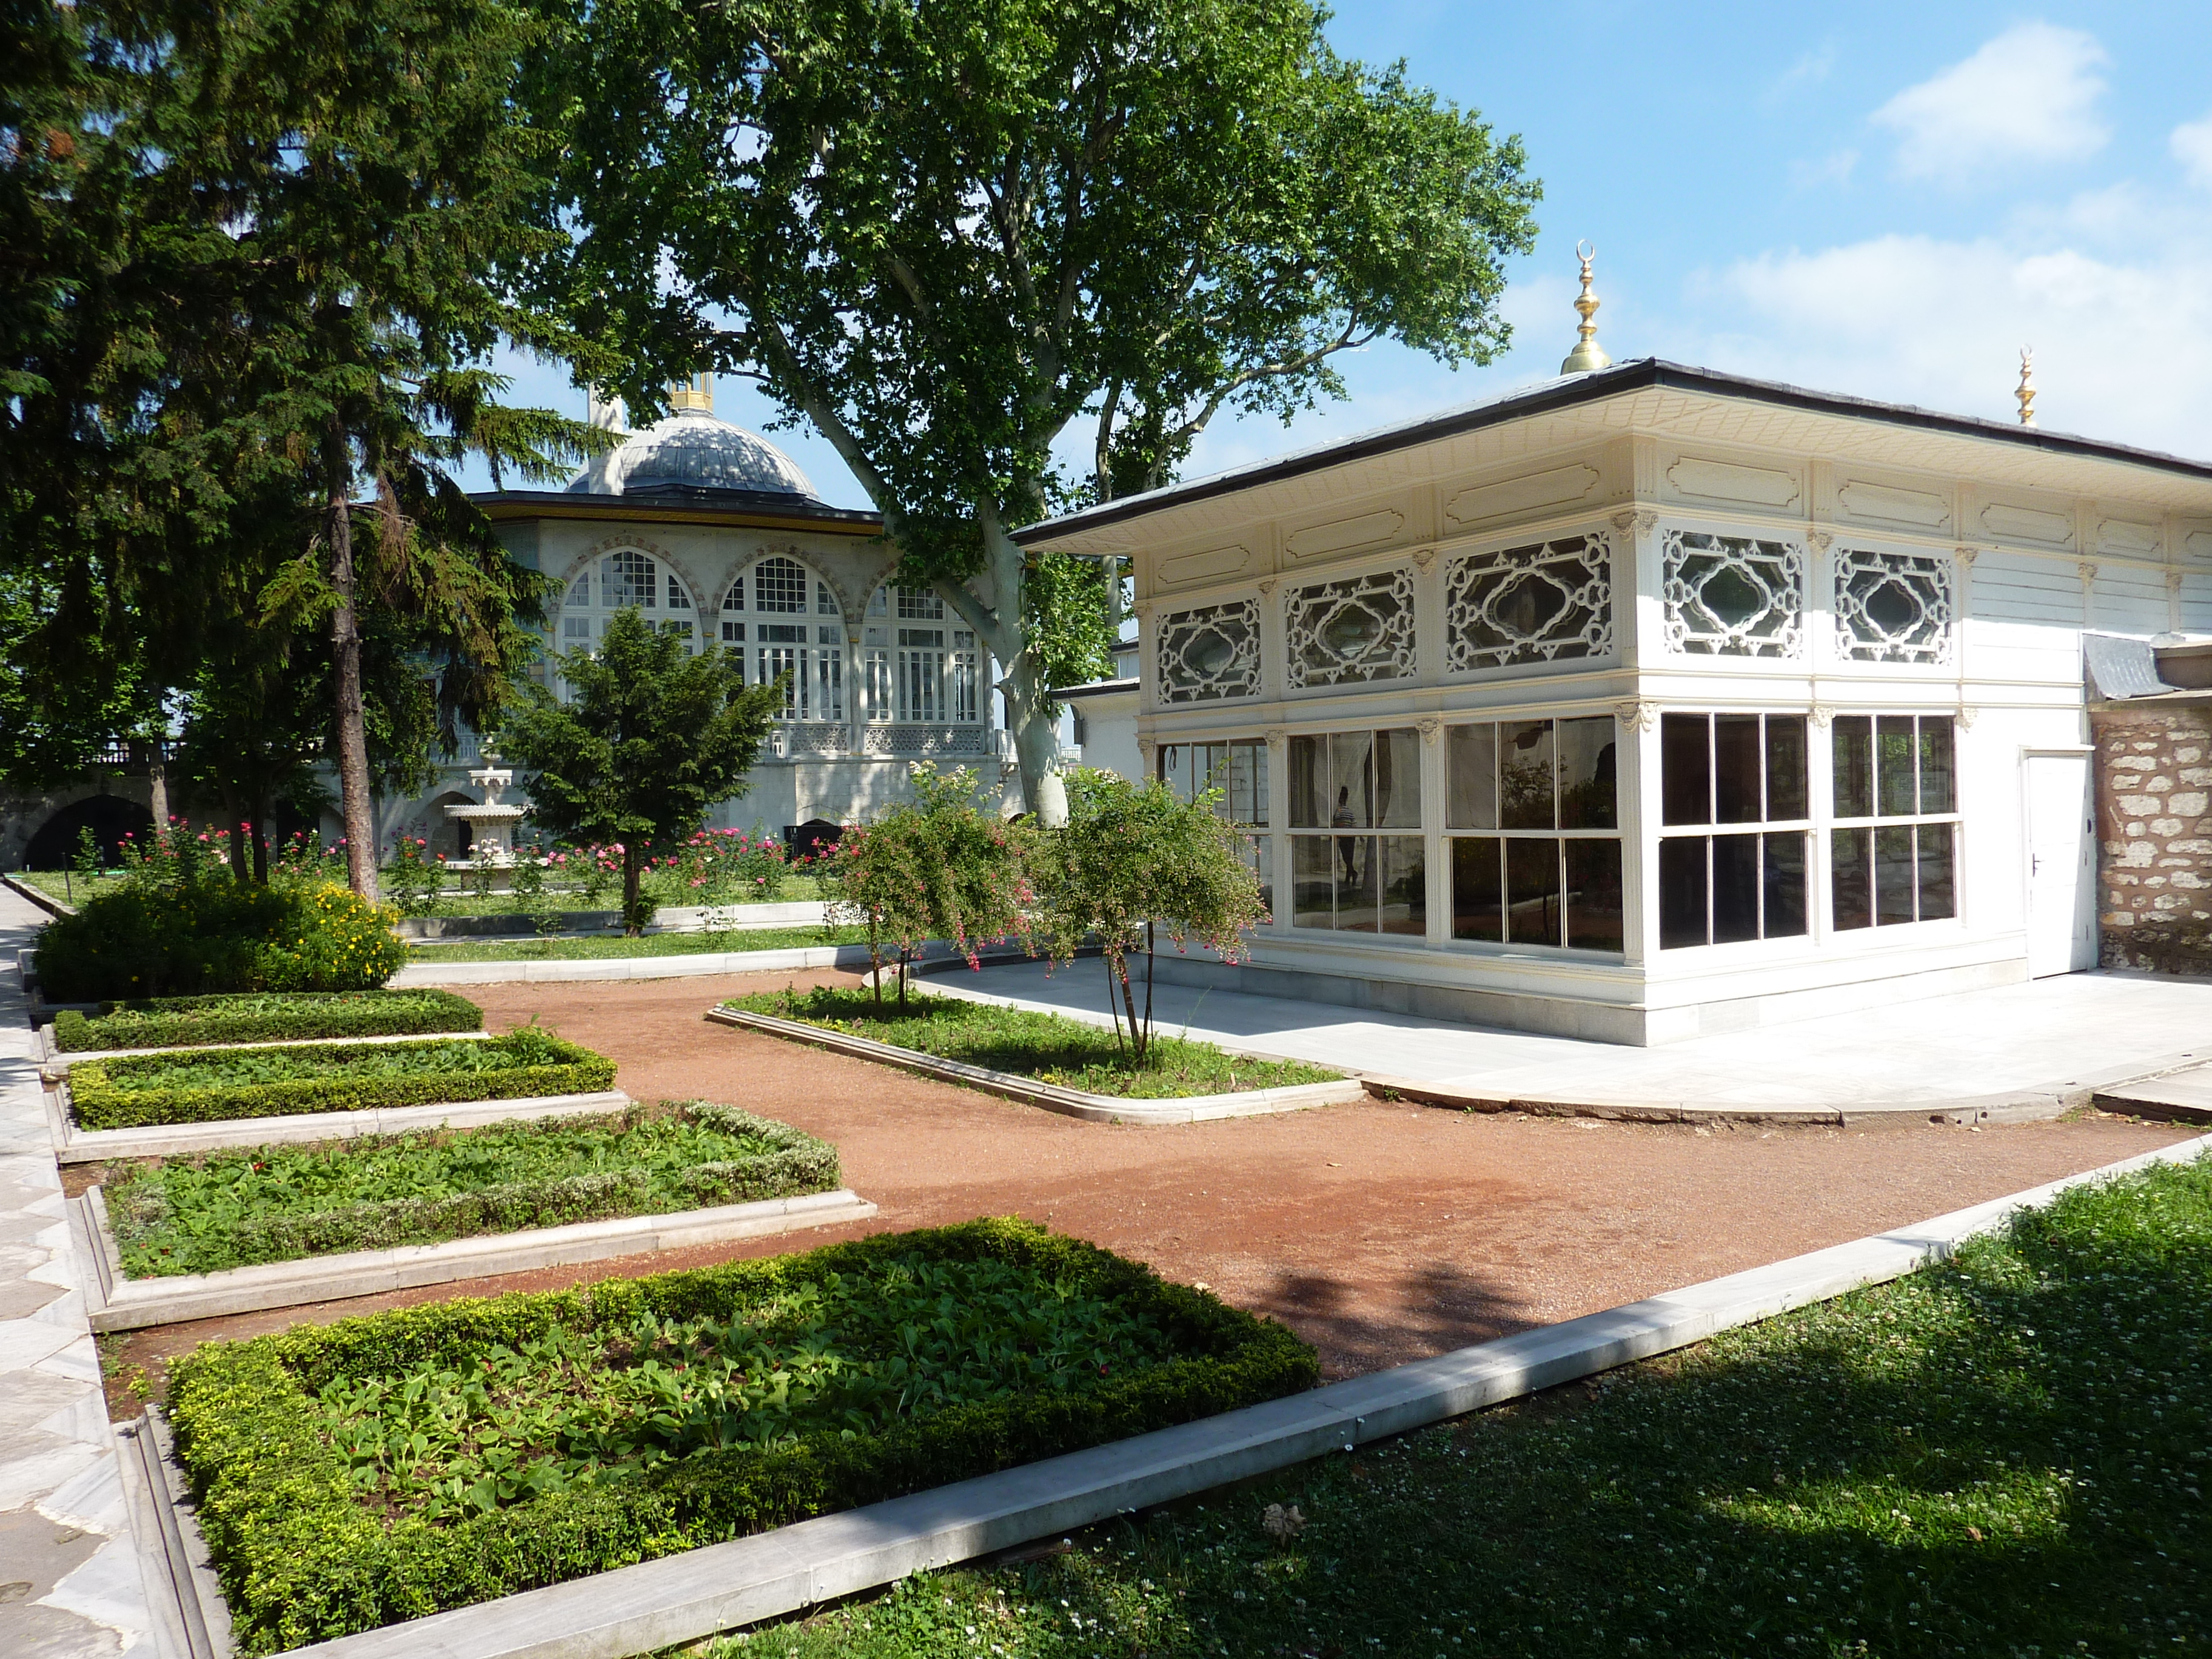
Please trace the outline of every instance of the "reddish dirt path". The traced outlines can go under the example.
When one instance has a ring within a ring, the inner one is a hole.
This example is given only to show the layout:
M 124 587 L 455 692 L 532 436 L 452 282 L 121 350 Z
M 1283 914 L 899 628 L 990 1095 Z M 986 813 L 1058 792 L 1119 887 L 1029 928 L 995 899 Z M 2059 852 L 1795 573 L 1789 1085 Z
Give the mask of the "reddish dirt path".
M 2107 1117 L 1969 1131 L 1917 1123 L 1872 1129 L 1717 1129 L 1477 1115 L 1379 1102 L 1276 1116 L 1162 1127 L 1090 1124 L 705 1021 L 702 1013 L 723 996 L 788 983 L 850 983 L 854 975 L 830 973 L 489 987 L 472 991 L 495 1030 L 538 1021 L 620 1061 L 619 1085 L 639 1097 L 714 1097 L 796 1124 L 838 1145 L 848 1184 L 882 1206 L 874 1224 L 475 1283 L 471 1292 L 539 1288 L 797 1249 L 868 1232 L 1018 1213 L 1149 1263 L 1167 1277 L 1206 1283 L 1235 1304 L 1279 1316 L 1317 1346 L 1329 1376 L 1356 1374 L 1620 1303 L 1940 1213 L 2185 1138 L 2188 1131 Z M 147 1364 L 210 1338 L 453 1296 L 447 1287 L 136 1334 L 122 1356 Z

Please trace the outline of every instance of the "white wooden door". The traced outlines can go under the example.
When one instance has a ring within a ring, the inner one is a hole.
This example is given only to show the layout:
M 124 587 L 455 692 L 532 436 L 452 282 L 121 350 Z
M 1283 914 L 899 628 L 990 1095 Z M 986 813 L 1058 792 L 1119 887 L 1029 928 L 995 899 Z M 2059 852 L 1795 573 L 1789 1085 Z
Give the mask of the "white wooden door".
M 2094 918 L 2094 832 L 2089 794 L 2089 757 L 2084 754 L 2030 754 L 2026 758 L 2026 780 L 2028 878 L 2027 956 L 2031 978 L 2089 969 L 2096 965 Z

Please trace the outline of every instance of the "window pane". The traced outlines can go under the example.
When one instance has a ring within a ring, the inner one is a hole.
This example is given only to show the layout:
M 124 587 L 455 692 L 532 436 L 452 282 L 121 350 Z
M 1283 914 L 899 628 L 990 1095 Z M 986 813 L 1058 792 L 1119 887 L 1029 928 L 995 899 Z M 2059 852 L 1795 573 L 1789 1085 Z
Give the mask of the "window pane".
M 1881 816 L 1911 816 L 1916 810 L 1916 761 L 1912 717 L 1907 716 L 1881 716 L 1876 720 L 1876 773 L 1878 813 Z
M 1502 825 L 1506 828 L 1549 830 L 1554 827 L 1553 725 L 1549 720 L 1504 723 L 1500 729 L 1500 805 Z
M 1726 823 L 1754 823 L 1761 820 L 1761 723 L 1758 715 L 1717 714 L 1713 718 L 1714 822 Z
M 1373 782 L 1374 823 L 1378 828 L 1422 828 L 1420 790 L 1420 738 L 1414 728 L 1393 728 L 1376 733 Z
M 1158 751 L 1157 765 L 1158 780 L 1179 799 L 1187 799 L 1188 760 L 1186 745 L 1162 744 Z
M 1509 839 L 1505 844 L 1510 942 L 1559 945 L 1562 934 L 1559 843 L 1555 839 Z
M 1326 827 L 1329 816 L 1327 805 L 1326 738 L 1298 735 L 1289 739 L 1290 792 L 1289 823 L 1295 828 Z
M 1662 717 L 1662 823 L 1668 825 L 1706 823 L 1711 822 L 1711 787 L 1710 720 L 1706 715 L 1665 714 Z M 1699 943 L 1703 942 L 1702 899 L 1700 902 Z
M 1371 812 L 1374 733 L 1367 732 L 1333 733 L 1328 739 L 1330 762 L 1328 821 L 1333 827 L 1370 827 L 1373 821 Z
M 1863 817 L 1874 816 L 1872 720 L 1864 715 L 1839 715 L 1832 721 L 1834 811 L 1838 817 Z
M 1615 721 L 1608 716 L 1558 722 L 1559 827 L 1563 829 L 1617 829 Z
M 1462 837 L 1451 840 L 1454 938 L 1502 942 L 1504 917 L 1501 882 L 1501 841 L 1489 837 Z
M 1759 851 L 1760 837 L 1756 835 L 1730 835 L 1712 838 L 1712 941 L 1717 944 L 1754 939 L 1759 937 L 1759 902 L 1761 877 Z
M 1425 937 L 1427 928 L 1425 893 L 1425 842 L 1418 836 L 1383 836 L 1380 841 L 1381 861 L 1381 933 Z
M 1327 928 L 1333 926 L 1333 888 L 1332 868 L 1334 842 L 1327 836 L 1292 836 L 1293 925 L 1303 927 Z
M 1918 918 L 1922 920 L 1949 918 L 1955 914 L 1953 857 L 1954 826 L 1948 824 L 1923 824 L 1917 829 L 1917 854 Z
M 1577 948 L 1618 951 L 1623 949 L 1624 927 L 1621 847 L 1618 840 L 1571 839 L 1565 842 L 1566 876 L 1566 944 Z
M 1262 902 L 1269 914 L 1270 921 L 1274 919 L 1274 855 L 1273 837 L 1262 835 L 1251 839 L 1251 860 Z
M 1923 716 L 1918 720 L 1920 811 L 1923 814 L 1946 813 L 1955 811 L 1954 720 L 1948 716 Z
M 1871 853 L 1870 832 L 1863 829 L 1832 830 L 1831 839 L 1832 889 L 1835 929 L 1839 931 L 1868 927 L 1873 925 L 1869 862 Z
M 1766 822 L 1806 818 L 1809 814 L 1806 720 L 1802 716 L 1770 715 L 1765 718 L 1766 759 Z
M 1807 933 L 1806 861 L 1807 836 L 1802 832 L 1764 836 L 1763 936 L 1768 939 L 1802 936 Z
M 1447 825 L 1455 829 L 1487 829 L 1498 827 L 1495 780 L 1496 726 L 1489 723 L 1453 726 L 1448 729 L 1449 789 Z
M 1269 822 L 1268 746 L 1263 742 L 1235 744 L 1230 746 L 1231 784 L 1229 802 L 1235 822 L 1263 827 Z
M 1661 946 L 1666 948 L 1705 945 L 1708 941 L 1707 890 L 1707 841 L 1700 836 L 1663 840 L 1660 845 L 1659 874 Z
M 1910 826 L 1875 830 L 1874 872 L 1877 926 L 1911 922 L 1915 919 L 1913 858 L 1913 831 Z
M 1335 894 L 1335 926 L 1338 929 L 1372 932 L 1377 929 L 1379 908 L 1378 865 L 1376 837 L 1365 836 L 1334 837 L 1337 857 Z

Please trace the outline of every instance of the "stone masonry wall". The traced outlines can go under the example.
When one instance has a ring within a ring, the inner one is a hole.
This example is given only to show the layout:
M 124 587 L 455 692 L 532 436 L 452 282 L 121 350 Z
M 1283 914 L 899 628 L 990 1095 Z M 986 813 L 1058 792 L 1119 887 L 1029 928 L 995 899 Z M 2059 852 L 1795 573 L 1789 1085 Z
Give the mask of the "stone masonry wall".
M 2090 722 L 2096 757 L 2100 962 L 2105 966 L 2190 974 L 2212 973 L 2212 705 L 2168 703 L 2151 708 L 2091 709 Z

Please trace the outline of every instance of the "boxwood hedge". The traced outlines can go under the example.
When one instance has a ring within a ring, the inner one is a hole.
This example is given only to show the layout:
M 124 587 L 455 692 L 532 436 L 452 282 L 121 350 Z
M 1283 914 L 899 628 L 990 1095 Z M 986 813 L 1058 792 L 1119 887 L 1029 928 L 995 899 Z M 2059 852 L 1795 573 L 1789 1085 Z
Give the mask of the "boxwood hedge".
M 1312 1387 L 1318 1373 L 1313 1352 L 1292 1334 L 1096 1248 L 1018 1220 L 994 1219 L 830 1246 L 800 1255 L 735 1263 L 570 1291 L 449 1302 L 200 1348 L 173 1364 L 169 1400 L 178 1447 L 244 1655 L 264 1654 L 612 1569 L 1218 1413 Z M 386 1512 L 353 1488 L 317 1392 L 329 1383 L 435 1367 L 477 1368 L 483 1355 L 540 1339 L 556 1327 L 620 1335 L 644 1318 L 714 1318 L 837 1275 L 878 1272 L 902 1255 L 948 1262 L 999 1260 L 1146 1315 L 1168 1334 L 1175 1358 L 1104 1376 L 1085 1389 L 1000 1395 L 862 1430 L 813 1429 L 765 1449 L 744 1444 L 706 1449 L 637 1474 L 568 1488 L 449 1522 Z
M 92 1130 L 589 1092 L 612 1086 L 616 1062 L 532 1026 L 479 1041 L 192 1050 L 85 1062 L 72 1067 L 68 1082 L 72 1112 L 80 1128 Z
M 331 993 L 276 993 L 152 999 L 104 1003 L 95 1016 L 69 1009 L 57 1012 L 54 1023 L 55 1043 L 64 1052 L 471 1031 L 482 1029 L 482 1010 L 451 991 L 427 988 Z

